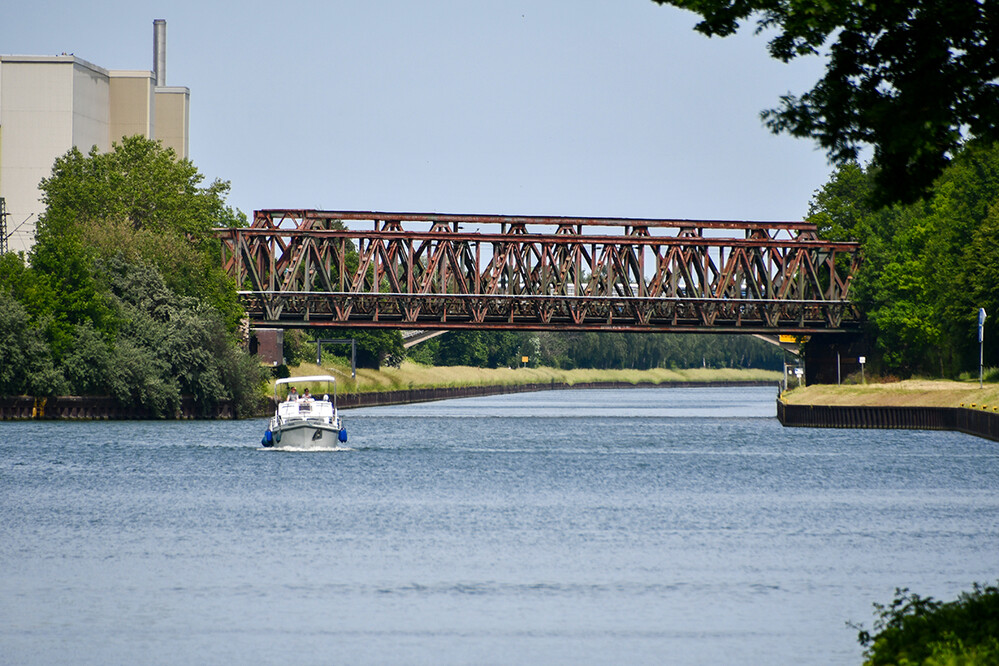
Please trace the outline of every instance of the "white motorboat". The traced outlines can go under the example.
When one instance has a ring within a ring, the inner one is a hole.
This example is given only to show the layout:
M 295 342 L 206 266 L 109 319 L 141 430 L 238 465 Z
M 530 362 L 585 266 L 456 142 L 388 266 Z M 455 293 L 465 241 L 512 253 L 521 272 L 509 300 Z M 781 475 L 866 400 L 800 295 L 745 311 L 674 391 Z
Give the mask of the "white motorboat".
M 261 443 L 266 448 L 276 447 L 298 449 L 331 449 L 347 443 L 347 434 L 336 405 L 336 378 L 328 375 L 319 375 L 279 379 L 275 383 L 275 415 L 271 419 Z M 302 395 L 297 394 L 295 384 L 302 386 L 325 384 L 327 391 L 320 397 L 309 395 L 309 389 L 305 387 Z

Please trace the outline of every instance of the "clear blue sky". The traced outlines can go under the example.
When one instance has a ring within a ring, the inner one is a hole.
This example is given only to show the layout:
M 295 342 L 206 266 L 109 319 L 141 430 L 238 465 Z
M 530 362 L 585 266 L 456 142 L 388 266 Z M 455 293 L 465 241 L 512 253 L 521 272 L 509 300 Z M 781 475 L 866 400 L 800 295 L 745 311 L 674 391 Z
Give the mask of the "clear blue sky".
M 737 37 L 709 39 L 693 31 L 694 15 L 645 0 L 568 0 L 487 2 L 476 0 L 284 2 L 143 2 L 112 0 L 99 3 L 35 0 L 8 11 L 0 23 L 0 54 L 73 54 L 109 69 L 152 69 L 152 19 L 167 19 L 167 84 L 191 88 L 190 157 L 207 177 L 232 181 L 230 203 L 248 213 L 260 208 L 314 208 L 467 213 L 795 220 L 804 216 L 811 195 L 831 173 L 823 153 L 811 141 L 771 135 L 762 125 L 758 112 L 776 105 L 780 94 L 806 92 L 820 75 L 823 63 L 815 58 L 786 66 L 767 57 L 766 38 L 747 28 Z

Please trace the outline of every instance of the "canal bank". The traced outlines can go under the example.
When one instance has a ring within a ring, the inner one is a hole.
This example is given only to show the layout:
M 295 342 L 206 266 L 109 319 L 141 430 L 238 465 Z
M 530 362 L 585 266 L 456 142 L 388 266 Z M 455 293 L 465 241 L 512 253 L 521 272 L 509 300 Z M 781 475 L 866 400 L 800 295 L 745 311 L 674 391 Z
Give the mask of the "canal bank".
M 886 407 L 829 405 L 790 405 L 779 399 L 777 405 L 777 418 L 784 427 L 848 428 L 943 430 L 951 430 L 999 441 L 999 412 L 957 407 L 910 407 L 890 406 Z
M 0 396 L 0 421 L 8 420 L 161 420 L 166 417 L 159 416 L 150 408 L 134 405 L 123 405 L 116 399 L 110 396 L 59 396 L 45 397 L 23 396 Z M 234 419 L 234 412 L 231 401 L 219 401 L 210 415 L 205 416 L 202 409 L 191 396 L 181 397 L 180 405 L 171 418 L 176 420 L 209 419 Z
M 552 381 L 548 382 L 511 385 L 495 385 L 412 389 L 363 393 L 343 394 L 338 397 L 338 405 L 344 409 L 364 407 L 384 406 L 473 397 L 556 390 L 595 389 L 622 389 L 645 388 L 668 389 L 672 388 L 751 387 L 777 387 L 779 383 L 771 381 L 733 381 L 675 382 L 665 383 L 593 382 L 569 383 Z
M 553 380 L 515 384 L 412 388 L 406 389 L 340 393 L 336 402 L 341 409 L 396 405 L 464 398 L 543 391 L 578 389 L 681 388 L 744 387 L 772 387 L 776 390 L 780 384 L 775 380 L 682 381 L 656 382 L 595 381 L 587 382 L 566 382 Z M 45 398 L 26 396 L 0 397 L 0 420 L 163 420 L 150 410 L 134 406 L 122 406 L 113 398 L 106 396 L 60 396 Z M 205 417 L 191 398 L 184 398 L 179 410 L 171 419 L 234 419 L 231 403 L 227 401 L 220 402 L 213 416 Z M 274 409 L 273 397 L 264 399 L 255 417 L 272 416 Z
M 862 385 L 814 385 L 785 391 L 777 400 L 777 416 L 782 425 L 790 427 L 952 430 L 999 441 L 999 385 L 987 384 L 981 389 L 976 382 L 961 382 L 941 380 L 907 380 L 902 382 Z

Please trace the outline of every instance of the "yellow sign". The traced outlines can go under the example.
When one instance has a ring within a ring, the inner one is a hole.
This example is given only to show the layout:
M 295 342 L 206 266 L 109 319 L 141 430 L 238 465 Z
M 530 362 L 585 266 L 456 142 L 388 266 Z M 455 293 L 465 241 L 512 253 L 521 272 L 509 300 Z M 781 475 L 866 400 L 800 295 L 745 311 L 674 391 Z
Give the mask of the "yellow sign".
M 522 356 L 522 363 L 527 364 L 529 361 L 529 357 L 527 356 Z
M 798 343 L 798 337 L 794 335 L 781 334 L 779 337 L 779 343 Z

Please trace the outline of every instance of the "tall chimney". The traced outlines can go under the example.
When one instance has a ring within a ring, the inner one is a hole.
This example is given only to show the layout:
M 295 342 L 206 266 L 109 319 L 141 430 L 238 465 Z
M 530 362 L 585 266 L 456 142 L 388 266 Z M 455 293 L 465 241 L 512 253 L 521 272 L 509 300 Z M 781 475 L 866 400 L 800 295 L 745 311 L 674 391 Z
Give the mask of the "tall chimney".
M 156 86 L 166 86 L 166 20 L 157 18 L 154 22 L 154 77 Z

